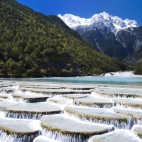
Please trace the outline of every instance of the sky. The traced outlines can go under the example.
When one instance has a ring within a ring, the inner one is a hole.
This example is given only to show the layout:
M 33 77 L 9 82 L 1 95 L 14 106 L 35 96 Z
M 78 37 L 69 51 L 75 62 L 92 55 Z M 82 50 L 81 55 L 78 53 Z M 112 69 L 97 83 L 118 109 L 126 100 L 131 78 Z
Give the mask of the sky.
M 62 15 L 67 14 L 65 13 L 71 14 L 84 18 L 89 18 L 93 16 L 94 14 L 98 14 L 105 11 L 111 15 L 121 17 L 119 18 L 125 19 L 127 18 L 131 20 L 136 20 L 138 24 L 138 25 L 142 25 L 142 0 L 17 0 L 18 2 L 31 8 L 35 11 L 42 13 L 46 15 L 54 14 L 55 15 L 61 14 Z

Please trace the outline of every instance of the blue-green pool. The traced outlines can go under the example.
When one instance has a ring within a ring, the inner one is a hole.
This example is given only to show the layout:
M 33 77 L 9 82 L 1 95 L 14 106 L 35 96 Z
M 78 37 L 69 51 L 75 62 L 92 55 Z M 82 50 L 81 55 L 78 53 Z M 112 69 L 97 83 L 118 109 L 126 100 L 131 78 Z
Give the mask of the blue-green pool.
M 107 77 L 103 76 L 104 77 L 94 76 L 85 76 L 83 77 L 54 77 L 38 78 L 3 78 L 5 79 L 1 78 L 0 80 L 4 80 L 19 81 L 32 81 L 39 82 L 37 81 L 44 82 L 59 82 L 76 83 L 93 84 L 105 84 L 122 85 L 131 85 L 142 86 L 142 77 L 117 77 L 111 76 Z

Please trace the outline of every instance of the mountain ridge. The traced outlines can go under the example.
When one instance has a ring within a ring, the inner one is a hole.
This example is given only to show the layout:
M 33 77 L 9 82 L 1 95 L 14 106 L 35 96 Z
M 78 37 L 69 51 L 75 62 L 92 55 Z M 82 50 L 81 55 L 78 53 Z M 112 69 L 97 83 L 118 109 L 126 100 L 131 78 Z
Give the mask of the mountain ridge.
M 22 5 L 14 0 L 1 0 L 0 5 L 0 31 L 1 35 L 0 40 L 0 77 L 32 77 L 55 76 L 74 76 L 89 75 L 100 74 L 106 72 L 112 71 L 127 70 L 128 66 L 110 58 L 108 56 L 101 54 L 94 50 L 92 46 L 83 41 L 78 33 L 66 26 L 64 22 L 58 17 L 53 15 L 47 16 L 40 13 L 34 11 L 26 6 Z
M 129 20 L 127 19 L 123 20 L 120 18 L 116 16 L 109 15 L 108 13 L 104 12 L 102 13 L 93 15 L 90 19 L 81 18 L 73 15 L 67 14 L 66 13 L 63 17 L 62 15 L 58 15 L 65 23 L 73 29 L 77 31 L 85 42 L 89 43 L 92 46 L 98 51 L 111 57 L 124 62 L 129 63 L 137 63 L 141 61 L 140 54 L 141 56 L 142 40 L 142 26 L 139 26 L 135 20 Z
M 90 18 L 89 19 L 83 18 L 79 18 L 81 17 L 77 16 L 70 14 L 66 14 L 62 16 L 61 14 L 58 14 L 58 17 L 62 19 L 69 27 L 75 30 L 79 28 L 80 27 L 85 29 L 86 30 L 94 30 L 96 27 L 99 28 L 107 27 L 113 31 L 114 33 L 120 30 L 125 28 L 136 27 L 138 26 L 137 22 L 135 20 L 131 20 L 127 19 L 123 20 L 119 17 L 117 16 L 113 16 L 105 12 L 101 12 L 103 13 L 95 14 Z

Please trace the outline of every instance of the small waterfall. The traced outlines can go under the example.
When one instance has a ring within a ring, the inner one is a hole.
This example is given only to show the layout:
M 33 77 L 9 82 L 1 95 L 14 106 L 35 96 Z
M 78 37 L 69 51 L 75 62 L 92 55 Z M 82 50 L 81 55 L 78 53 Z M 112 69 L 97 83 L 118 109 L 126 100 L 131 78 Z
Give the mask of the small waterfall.
M 128 119 L 123 121 L 121 120 L 108 120 L 107 117 L 105 121 L 105 119 L 97 118 L 92 118 L 94 117 L 88 118 L 90 117 L 86 118 L 85 117 L 81 115 L 77 115 L 76 113 L 76 115 L 66 111 L 64 111 L 65 114 L 80 120 L 94 123 L 98 123 L 103 124 L 101 123 L 108 125 L 113 125 L 117 128 L 120 129 L 131 129 L 133 125 L 133 123 L 132 119 Z
M 19 97 L 11 97 L 12 101 L 17 102 L 27 102 L 25 100 Z
M 55 112 L 41 112 L 37 113 L 27 112 L 13 112 L 7 111 L 9 112 L 5 112 L 5 117 L 11 118 L 24 119 L 31 119 L 38 120 L 44 115 L 57 114 L 61 114 L 62 112 L 61 111 Z
M 32 98 L 30 99 L 24 99 L 24 101 L 26 101 L 28 103 L 33 103 L 42 102 L 46 102 L 47 100 L 47 98 L 34 98 L 36 99 Z
M 48 138 L 59 141 L 64 142 L 87 142 L 90 137 L 94 135 L 98 135 L 107 133 L 108 132 L 114 131 L 115 128 L 111 125 L 111 127 L 108 127 L 100 125 L 101 128 L 99 128 L 99 125 L 96 125 L 95 127 L 94 123 L 91 127 L 91 123 L 86 123 L 80 121 L 80 119 L 76 124 L 75 122 L 73 126 L 73 123 L 71 121 L 73 120 L 69 117 L 65 116 L 61 115 L 56 115 L 60 117 L 49 116 L 49 122 L 48 120 L 48 116 L 43 116 L 41 119 L 41 124 L 42 130 L 41 128 L 42 134 L 42 135 L 47 137 Z M 68 123 L 65 123 L 65 128 L 63 121 L 67 121 Z M 85 127 L 88 124 L 89 124 L 89 127 Z M 85 124 L 84 127 L 82 127 L 84 123 Z M 57 123 L 59 121 L 60 124 Z M 51 122 L 51 126 L 49 123 Z M 53 119 L 53 121 L 52 122 L 52 117 Z M 53 118 L 57 118 L 58 119 L 55 119 Z M 69 121 L 68 121 L 68 117 L 69 119 Z M 78 122 L 79 124 L 79 125 L 77 124 Z M 53 123 L 54 121 L 55 123 Z M 48 125 L 49 124 L 49 127 Z M 91 130 L 88 130 L 89 129 Z
M 8 94 L 12 93 L 17 92 L 19 88 L 18 87 L 17 85 L 16 87 L 14 86 L 12 87 L 5 87 L 1 88 L 0 92 L 3 93 Z
M 10 94 L 15 92 L 9 92 L 2 90 L 0 90 L 0 94 Z
M 43 115 L 60 114 L 64 112 L 60 110 L 59 110 L 55 112 L 44 112 L 44 107 L 41 107 L 41 112 L 36 110 L 32 112 L 29 108 L 30 107 L 26 107 L 29 109 L 22 110 L 24 111 L 16 109 L 15 111 L 13 110 L 8 109 L 0 108 L 0 118 L 2 119 L 7 117 L 9 118 L 13 118 L 22 119 L 22 121 L 24 121 L 23 119 L 29 119 L 38 120 L 39 124 L 42 125 L 37 131 L 37 132 L 26 133 L 24 134 L 20 133 L 15 133 L 1 128 L 0 133 L 0 141 L 7 142 L 33 142 L 34 138 L 42 134 L 48 138 L 62 142 L 88 142 L 88 139 L 95 134 L 90 133 L 85 132 L 86 128 L 82 127 L 81 132 L 76 132 L 78 127 L 79 128 L 81 127 L 80 126 L 75 128 L 75 126 L 77 125 L 72 125 L 69 122 L 65 124 L 64 124 L 67 120 L 65 119 L 62 126 L 62 127 L 58 127 L 56 129 L 55 124 L 55 122 L 57 122 L 56 126 L 59 126 L 61 122 L 58 119 L 54 121 L 53 126 L 54 127 L 44 127 L 44 124 L 39 121 L 39 120 Z M 39 87 L 39 91 L 36 91 L 38 87 L 39 86 L 31 91 L 21 90 L 20 91 L 19 86 L 15 86 L 11 85 L 12 86 L 6 86 L 12 89 L 6 90 L 7 89 L 0 90 L 0 94 L 9 94 L 9 96 L 6 100 L 17 102 L 30 103 L 42 102 L 49 101 L 47 98 L 54 97 L 64 98 L 68 98 L 71 103 L 65 103 L 61 101 L 55 101 L 51 99 L 50 102 L 54 103 L 58 103 L 63 109 L 67 104 L 72 105 L 72 104 L 76 106 L 83 106 L 97 108 L 110 108 L 114 106 L 112 99 L 113 98 L 137 98 L 142 99 L 138 95 L 116 94 L 120 92 L 113 93 L 97 92 L 91 92 L 91 95 L 86 92 L 80 93 L 78 90 L 77 93 L 73 90 L 71 90 L 72 92 L 61 91 L 61 94 L 60 92 L 55 90 L 55 92 L 47 91 L 43 88 L 43 92 L 41 91 Z M 139 116 L 141 115 L 139 114 L 132 115 L 131 114 L 132 118 L 128 117 L 129 119 L 122 119 L 116 116 L 116 119 L 110 118 L 114 116 L 112 115 L 108 115 L 108 117 L 100 117 L 92 115 L 92 117 L 89 115 L 91 112 L 86 116 L 79 113 L 64 111 L 65 116 L 68 115 L 68 117 L 75 121 L 79 121 L 78 120 L 82 123 L 84 123 L 83 121 L 92 123 L 91 128 L 91 130 L 95 122 L 96 123 L 97 123 L 109 125 L 114 125 L 118 131 L 118 129 L 125 129 L 129 130 L 131 129 L 133 125 L 137 124 L 138 125 L 142 125 L 142 120 Z M 90 101 L 80 101 L 79 98 L 72 99 L 64 96 L 68 95 L 72 94 L 79 94 L 77 95 L 85 94 L 87 94 L 83 96 L 88 96 L 102 98 L 109 98 L 108 100 L 110 99 L 110 101 Z M 129 104 L 130 105 L 117 103 L 114 105 L 123 108 L 131 108 L 136 109 L 138 110 L 142 108 L 137 105 Z M 71 125 L 71 129 L 74 127 L 74 131 L 73 132 L 69 130 L 67 131 L 63 127 L 64 126 L 68 125 L 66 126 Z M 94 133 L 98 135 L 109 132 L 114 130 L 114 126 L 113 128 L 108 128 L 110 129 L 103 132 Z M 25 92 L 24 96 L 22 99 L 22 95 L 17 96 L 13 94 L 13 96 L 10 94 L 15 93 L 22 93 Z M 26 97 L 25 94 L 28 95 L 38 95 L 41 97 L 36 98 L 32 98 L 29 96 Z M 36 123 L 34 124 L 27 125 L 28 129 L 36 127 Z M 18 125 L 16 120 L 16 128 L 21 125 L 21 121 Z M 39 95 L 46 95 L 48 97 L 46 98 L 41 98 L 43 97 Z M 51 123 L 51 119 L 48 123 L 49 124 Z M 99 128 L 97 126 L 95 130 Z M 38 130 L 42 130 L 40 131 L 38 133 Z M 12 125 L 12 123 L 9 124 Z M 127 109 L 126 112 L 127 114 Z
M 133 125 L 142 125 L 142 119 L 134 119 L 133 121 Z
M 89 136 L 82 135 L 76 134 L 69 134 L 61 133 L 56 131 L 48 130 L 45 128 L 43 128 L 42 131 L 42 135 L 47 136 L 45 137 L 49 138 L 62 142 L 88 142 Z
M 43 95 L 47 95 L 49 97 L 55 97 L 57 95 L 62 95 L 58 93 L 56 93 L 52 92 L 54 93 L 45 92 L 41 92 L 31 91 L 25 91 L 27 90 L 23 91 L 25 90 L 19 90 L 23 93 L 30 94 L 28 93 L 32 94 Z
M 20 134 L 16 135 L 18 134 L 13 134 L 7 133 L 1 130 L 0 131 L 0 140 L 4 142 L 33 142 L 34 138 L 40 135 L 41 133 L 42 132 L 38 132 L 34 134 L 26 135 Z
M 62 105 L 66 106 L 68 103 L 59 102 L 58 100 L 58 102 L 51 100 L 47 100 L 47 102 L 54 103 L 55 104 Z
M 131 95 L 123 94 L 119 94 L 111 93 L 113 94 L 109 93 L 104 93 L 96 92 L 95 96 L 106 98 L 112 99 L 113 98 L 135 98 L 140 99 L 142 98 L 137 95 Z
M 113 107 L 113 104 L 105 104 L 99 103 L 101 104 L 97 103 L 99 104 L 88 104 L 77 102 L 73 102 L 73 105 L 80 106 L 90 107 L 97 108 L 109 108 Z
M 5 117 L 5 113 L 4 108 L 0 108 L 0 118 L 1 118 Z
M 133 109 L 142 110 L 142 106 L 138 106 L 138 104 L 134 105 L 126 104 L 114 103 L 114 106 L 124 108 L 128 108 Z
M 0 111 L 3 112 L 4 110 L 4 108 L 0 108 Z
M 33 98 L 27 99 L 23 99 L 19 97 L 13 97 L 13 100 L 17 102 L 21 102 L 32 103 L 42 102 L 46 102 L 47 100 L 47 98 Z

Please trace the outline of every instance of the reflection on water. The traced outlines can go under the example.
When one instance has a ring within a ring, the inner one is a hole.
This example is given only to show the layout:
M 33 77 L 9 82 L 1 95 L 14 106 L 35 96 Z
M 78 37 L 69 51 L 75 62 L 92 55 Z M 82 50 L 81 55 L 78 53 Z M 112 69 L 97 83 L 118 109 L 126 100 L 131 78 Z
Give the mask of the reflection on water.
M 86 83 L 93 84 L 107 84 L 124 85 L 135 85 L 142 86 L 142 77 L 112 77 L 114 76 L 106 77 L 86 76 L 84 77 L 54 77 L 38 78 L 2 78 L 0 79 L 5 80 L 22 81 L 32 81 L 49 82 L 59 82 L 76 83 L 83 83 L 88 84 Z

